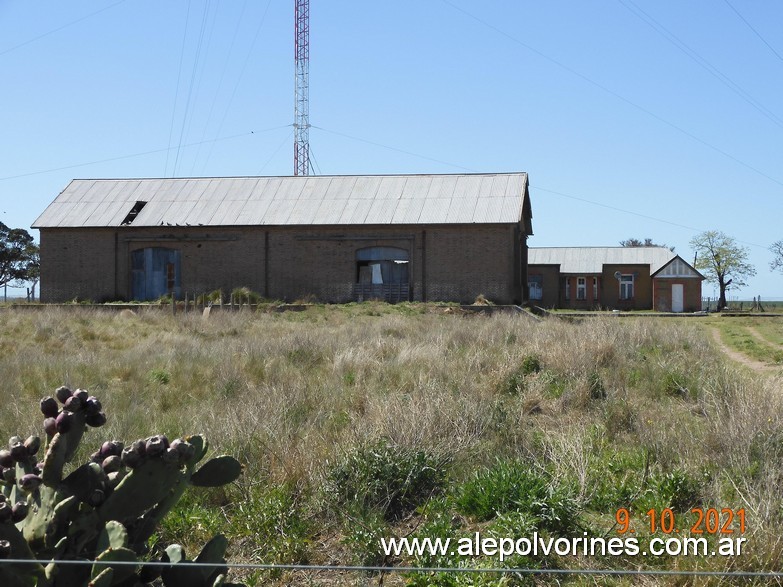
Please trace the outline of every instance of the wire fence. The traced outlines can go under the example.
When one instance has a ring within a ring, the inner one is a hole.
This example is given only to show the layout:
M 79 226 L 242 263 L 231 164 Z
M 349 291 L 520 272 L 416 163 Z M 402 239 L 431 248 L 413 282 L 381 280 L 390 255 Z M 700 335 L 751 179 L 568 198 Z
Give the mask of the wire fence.
M 683 570 L 639 569 L 560 569 L 481 567 L 421 567 L 399 566 L 322 565 L 246 563 L 206 563 L 190 562 L 174 564 L 162 561 L 140 561 L 74 560 L 12 559 L 0 559 L 0 566 L 9 565 L 39 565 L 44 566 L 54 563 L 58 565 L 85 565 L 103 567 L 140 566 L 168 568 L 177 564 L 186 565 L 190 568 L 202 568 L 215 569 L 219 568 L 272 571 L 347 572 L 380 573 L 419 573 L 430 574 L 443 573 L 466 574 L 543 575 L 624 576 L 679 577 L 712 577 L 730 579 L 734 578 L 745 579 L 759 578 L 768 579 L 783 579 L 783 571 L 715 571 Z

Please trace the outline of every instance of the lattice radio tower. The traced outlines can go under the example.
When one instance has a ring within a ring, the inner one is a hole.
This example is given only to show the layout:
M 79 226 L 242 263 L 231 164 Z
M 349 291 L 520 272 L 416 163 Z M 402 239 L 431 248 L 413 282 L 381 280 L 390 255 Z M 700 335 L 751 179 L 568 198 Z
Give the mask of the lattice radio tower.
M 308 176 L 310 170 L 309 133 L 309 0 L 295 0 L 295 110 L 294 133 L 294 176 Z

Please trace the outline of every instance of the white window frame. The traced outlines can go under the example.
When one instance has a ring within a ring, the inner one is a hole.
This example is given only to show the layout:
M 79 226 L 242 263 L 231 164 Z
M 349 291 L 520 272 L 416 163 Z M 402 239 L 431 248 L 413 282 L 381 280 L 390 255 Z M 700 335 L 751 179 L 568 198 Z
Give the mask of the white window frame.
M 599 300 L 598 299 L 598 277 L 593 277 L 593 301 Z
M 571 298 L 570 294 L 571 278 L 566 276 L 565 281 L 565 297 L 564 299 L 569 302 Z
M 619 300 L 630 300 L 634 299 L 634 274 L 621 274 L 619 281 Z

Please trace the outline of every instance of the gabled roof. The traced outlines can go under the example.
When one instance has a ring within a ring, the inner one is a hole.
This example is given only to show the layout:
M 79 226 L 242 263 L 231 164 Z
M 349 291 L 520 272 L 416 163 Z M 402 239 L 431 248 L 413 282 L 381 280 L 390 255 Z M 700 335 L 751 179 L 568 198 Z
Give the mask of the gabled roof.
M 522 220 L 527 234 L 531 233 L 527 173 L 500 173 L 496 174 L 268 177 L 141 179 L 78 179 L 71 182 L 34 222 L 33 228 L 145 226 L 175 225 L 186 226 L 298 225 L 427 224 L 516 223 Z
M 531 247 L 528 251 L 528 265 L 560 265 L 560 272 L 566 274 L 601 274 L 604 265 L 649 265 L 651 274 L 655 273 L 674 259 L 679 257 L 669 249 L 665 247 L 553 247 L 535 248 Z
M 652 273 L 652 277 L 667 278 L 694 278 L 705 279 L 705 277 L 692 266 L 677 255 L 662 267 Z

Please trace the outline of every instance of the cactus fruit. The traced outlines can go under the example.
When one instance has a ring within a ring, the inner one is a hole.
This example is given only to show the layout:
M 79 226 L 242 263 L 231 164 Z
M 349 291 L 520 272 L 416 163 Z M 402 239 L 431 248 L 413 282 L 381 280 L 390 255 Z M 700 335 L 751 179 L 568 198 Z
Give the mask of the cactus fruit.
M 57 416 L 56 421 L 56 429 L 58 433 L 65 433 L 69 432 L 73 424 L 73 415 L 69 412 L 63 411 Z
M 145 565 L 140 558 L 148 549 L 148 541 L 165 515 L 173 508 L 188 486 L 217 486 L 232 482 L 241 474 L 241 466 L 233 457 L 219 456 L 196 468 L 206 454 L 208 445 L 200 435 L 169 441 L 164 435 L 157 435 L 125 445 L 117 440 L 104 442 L 88 462 L 64 477 L 63 470 L 76 452 L 87 426 L 98 427 L 107 422 L 100 401 L 81 388 L 75 391 L 63 386 L 40 402 L 47 438 L 41 463 L 36 456 L 41 449 L 41 438 L 34 436 L 10 439 L 7 449 L 0 449 L 0 557 L 31 561 L 0 566 L 0 585 L 37 585 L 46 587 L 143 585 L 162 580 L 164 587 L 229 585 L 225 578 L 225 538 L 217 536 L 204 547 L 196 562 L 209 564 L 208 568 L 189 564 L 181 547 L 172 544 L 167 550 L 163 561 L 171 564 L 163 568 Z M 77 565 L 60 565 L 57 560 L 94 559 L 93 568 Z M 45 568 L 33 560 L 51 560 Z
M 24 442 L 24 446 L 26 449 L 29 456 L 33 456 L 37 454 L 40 448 L 41 444 L 40 437 L 36 436 L 29 436 Z
M 41 411 L 45 417 L 50 418 L 56 418 L 59 411 L 59 407 L 56 399 L 52 397 L 47 397 L 42 399 L 40 403 L 40 407 Z
M 121 464 L 121 457 L 116 455 L 112 455 L 107 457 L 102 461 L 101 466 L 104 472 L 108 474 L 119 471 Z
M 72 392 L 69 388 L 65 386 L 61 386 L 55 390 L 55 395 L 58 401 L 64 404 L 68 398 L 72 396 Z
M 49 438 L 53 437 L 57 432 L 56 417 L 47 417 L 44 421 L 44 429 L 46 433 Z
M 107 441 L 103 443 L 99 452 L 99 455 L 104 459 L 111 456 L 121 456 L 124 446 L 122 442 L 115 440 Z
M 81 399 L 75 395 L 73 395 L 67 399 L 63 406 L 63 409 L 72 412 L 77 412 L 83 407 L 83 403 Z
M 166 451 L 168 449 L 169 443 L 168 439 L 163 435 L 157 435 L 151 437 L 146 440 L 145 448 L 147 456 L 152 457 L 159 455 Z
M 4 523 L 10 520 L 12 516 L 12 508 L 10 504 L 6 501 L 0 504 L 0 523 Z
M 103 411 L 94 413 L 88 412 L 85 417 L 85 421 L 88 426 L 96 428 L 103 426 L 106 422 L 106 417 Z
M 30 473 L 22 476 L 18 483 L 21 489 L 26 492 L 31 492 L 38 488 L 38 486 L 42 483 L 42 479 L 40 476 Z
M 11 519 L 13 523 L 17 523 L 25 519 L 29 511 L 29 506 L 24 502 L 17 502 L 12 508 L 12 514 Z

